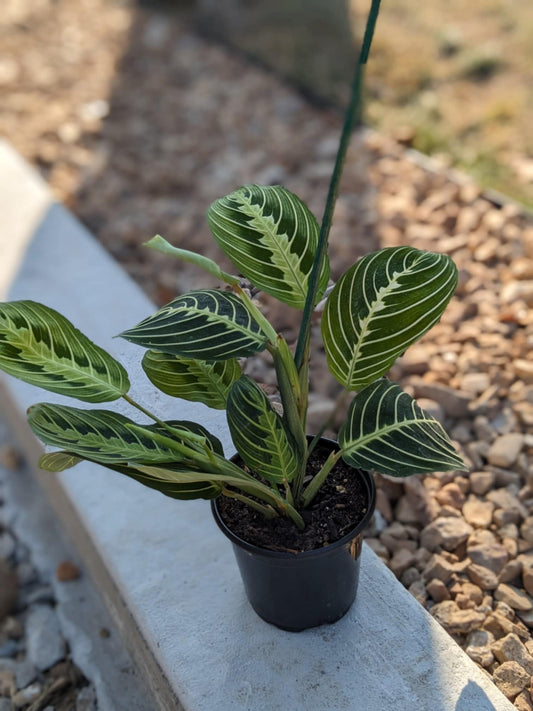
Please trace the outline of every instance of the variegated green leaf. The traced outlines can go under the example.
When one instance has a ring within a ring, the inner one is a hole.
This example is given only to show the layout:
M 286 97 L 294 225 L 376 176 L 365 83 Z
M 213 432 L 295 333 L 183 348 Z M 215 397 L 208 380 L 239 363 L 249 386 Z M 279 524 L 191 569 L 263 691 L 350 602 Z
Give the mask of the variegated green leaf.
M 215 290 L 199 290 L 190 292 L 174 300 L 134 327 L 120 334 L 124 338 L 143 347 L 188 358 L 204 360 L 226 360 L 239 357 L 246 357 L 266 348 L 267 338 L 238 297 L 231 293 Z
M 162 253 L 176 258 L 199 267 L 216 278 L 228 284 L 235 285 L 239 284 L 239 278 L 225 272 L 212 260 L 204 256 L 191 251 L 175 247 L 159 235 L 156 235 L 144 245 Z
M 148 350 L 144 356 L 142 366 L 147 376 L 153 384 L 163 392 L 169 395 L 191 401 L 201 402 L 215 409 L 225 409 L 227 396 L 230 386 L 241 376 L 241 369 L 236 359 L 231 359 L 223 361 L 204 361 L 185 358 L 152 350 Z
M 38 464 L 40 468 L 46 471 L 55 473 L 64 471 L 75 466 L 83 460 L 83 458 L 66 451 L 49 452 L 39 458 Z
M 251 470 L 272 482 L 292 481 L 298 470 L 298 460 L 296 448 L 285 428 L 282 419 L 273 409 L 267 397 L 258 385 L 250 377 L 244 376 L 233 384 L 227 402 L 227 418 L 234 445 L 245 463 Z
M 398 477 L 403 477 L 419 473 L 465 469 L 464 463 L 457 453 L 440 423 L 423 411 L 413 399 L 396 384 L 385 379 L 381 379 L 357 393 L 352 403 L 346 421 L 339 433 L 339 443 L 343 451 L 343 459 L 354 467 L 368 470 L 372 469 L 380 473 Z
M 213 203 L 208 212 L 208 222 L 216 241 L 245 277 L 262 290 L 289 305 L 300 309 L 304 307 L 314 257 L 318 243 L 319 226 L 315 218 L 304 203 L 295 195 L 282 187 L 250 185 L 241 188 L 229 195 Z M 321 273 L 316 301 L 323 297 L 329 278 L 329 263 L 326 257 Z
M 349 269 L 337 283 L 327 300 L 322 320 L 322 333 L 329 368 L 336 379 L 348 389 L 356 390 L 370 383 L 387 372 L 398 356 L 430 329 L 440 318 L 455 289 L 457 282 L 457 269 L 449 257 L 408 247 L 384 249 L 367 255 Z
M 128 391 L 130 386 L 127 373 L 121 365 L 105 351 L 93 343 L 57 311 L 34 301 L 16 301 L 0 304 L 0 369 L 24 381 L 50 391 L 89 402 L 96 403 L 116 400 Z
M 140 471 L 132 466 L 106 463 L 105 467 L 129 477 L 150 488 L 156 489 L 166 496 L 177 499 L 194 499 L 198 498 L 209 499 L 215 498 L 221 493 L 223 486 L 219 483 L 199 479 L 203 476 L 208 478 L 209 474 L 197 475 L 197 480 L 193 481 L 188 480 L 184 483 L 180 481 L 179 468 L 173 471 L 167 463 L 164 469 L 155 469 L 149 474 Z M 47 453 L 40 458 L 39 465 L 41 469 L 51 472 L 60 472 L 70 468 L 83 461 L 99 463 L 85 457 L 81 457 L 65 451 Z
M 186 434 L 181 438 L 176 435 L 171 435 L 159 425 L 139 425 L 134 432 L 129 425 L 136 425 L 132 420 L 118 413 L 105 410 L 85 410 L 66 406 L 43 403 L 31 407 L 28 412 L 28 421 L 32 430 L 44 443 L 64 449 L 73 454 L 104 464 L 133 462 L 156 463 L 167 463 L 179 461 L 181 456 L 172 448 L 162 446 L 151 437 L 152 432 L 172 437 L 178 442 L 187 443 Z M 221 450 L 220 442 L 198 424 L 173 421 L 167 424 L 184 432 L 190 431 L 195 435 L 208 435 L 213 450 Z

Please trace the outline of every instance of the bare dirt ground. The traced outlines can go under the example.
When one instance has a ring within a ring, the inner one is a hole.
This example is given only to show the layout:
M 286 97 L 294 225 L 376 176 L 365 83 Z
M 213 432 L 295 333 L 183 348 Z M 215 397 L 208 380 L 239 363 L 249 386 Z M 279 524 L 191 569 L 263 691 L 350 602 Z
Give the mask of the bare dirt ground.
M 533 668 L 533 437 L 533 315 L 533 225 L 517 205 L 493 203 L 472 180 L 421 165 L 401 145 L 381 135 L 366 132 L 354 137 L 336 211 L 331 246 L 334 279 L 363 252 L 387 245 L 406 244 L 452 254 L 462 274 L 457 295 L 441 323 L 419 345 L 409 350 L 392 372 L 447 427 L 470 466 L 470 472 L 432 475 L 402 482 L 380 481 L 379 512 L 368 541 L 399 578 L 522 711 L 533 709 L 530 685 Z M 178 293 L 208 282 L 205 276 L 141 248 L 141 243 L 158 232 L 173 243 L 218 258 L 219 253 L 207 230 L 204 214 L 210 202 L 247 182 L 281 183 L 302 197 L 320 218 L 341 126 L 337 112 L 314 106 L 276 76 L 199 37 L 183 23 L 182 16 L 101 0 L 9 0 L 0 20 L 0 131 L 43 173 L 57 195 L 79 216 L 157 303 L 166 302 Z M 310 422 L 315 424 L 330 411 L 337 390 L 324 368 L 319 340 L 315 333 Z M 264 305 L 276 326 L 293 339 L 298 319 L 265 300 Z M 266 362 L 257 357 L 250 366 L 255 377 L 272 387 L 272 373 Z

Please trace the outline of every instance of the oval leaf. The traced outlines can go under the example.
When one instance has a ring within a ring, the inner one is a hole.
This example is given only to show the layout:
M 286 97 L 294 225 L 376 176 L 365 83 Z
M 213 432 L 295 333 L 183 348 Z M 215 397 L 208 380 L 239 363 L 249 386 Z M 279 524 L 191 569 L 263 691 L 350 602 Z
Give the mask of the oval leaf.
M 130 384 L 125 369 L 105 351 L 94 344 L 63 316 L 53 309 L 33 301 L 16 301 L 0 304 L 0 369 L 24 381 L 52 392 L 89 402 L 96 403 L 116 400 L 129 390 Z
M 190 292 L 174 300 L 133 328 L 119 334 L 124 338 L 143 347 L 188 358 L 204 360 L 228 360 L 233 358 L 249 356 L 266 348 L 267 338 L 238 297 L 231 293 L 214 290 L 200 290 Z
M 315 218 L 304 203 L 294 194 L 279 186 L 268 186 L 248 185 L 211 204 L 207 215 L 210 228 L 216 241 L 245 277 L 260 289 L 293 307 L 303 309 L 305 302 L 314 257 L 318 243 L 319 227 Z M 326 257 L 320 276 L 317 301 L 322 297 L 329 279 L 329 263 Z
M 158 425 L 137 425 L 130 419 L 118 413 L 105 410 L 85 410 L 66 406 L 43 403 L 28 408 L 28 421 L 32 430 L 44 443 L 64 449 L 73 454 L 104 464 L 135 462 L 150 463 L 170 463 L 178 461 L 181 457 L 172 448 L 162 446 L 151 437 L 151 432 L 170 436 L 167 430 Z M 203 435 L 208 431 L 192 422 L 194 429 L 188 427 L 189 423 L 178 422 L 179 428 L 185 431 L 189 429 L 195 434 Z M 213 450 L 221 448 L 220 443 L 213 436 L 209 435 Z M 175 435 L 176 441 L 186 442 L 186 437 L 180 439 Z M 131 430 L 130 425 L 136 425 L 135 431 Z M 177 426 L 176 421 L 169 426 Z
M 233 359 L 222 361 L 205 361 L 189 359 L 152 350 L 148 350 L 142 361 L 142 366 L 148 378 L 161 391 L 171 396 L 191 401 L 201 402 L 215 409 L 225 409 L 227 396 L 231 385 L 241 376 L 241 369 L 237 361 Z
M 457 453 L 440 423 L 423 411 L 413 399 L 396 384 L 382 378 L 359 392 L 352 402 L 346 422 L 339 432 L 339 443 L 343 452 L 343 459 L 351 466 L 397 477 L 403 477 L 419 473 L 454 470 L 465 470 L 464 462 Z
M 298 459 L 296 449 L 283 424 L 282 419 L 273 409 L 267 397 L 258 385 L 250 377 L 242 376 L 231 388 L 227 403 L 227 419 L 234 445 L 245 463 L 251 470 L 272 482 L 292 481 L 298 470 Z
M 216 498 L 222 491 L 223 485 L 217 482 L 203 481 L 188 481 L 182 484 L 178 472 L 172 472 L 169 464 L 165 464 L 165 469 L 154 469 L 148 474 L 128 465 L 112 464 L 107 463 L 105 467 L 129 477 L 150 488 L 156 489 L 163 494 L 172 498 L 189 500 L 198 498 L 209 499 Z M 65 451 L 47 453 L 40 458 L 39 465 L 41 469 L 51 472 L 60 472 L 70 468 L 83 461 L 99 463 L 85 457 L 81 457 Z M 208 474 L 198 475 L 208 477 Z
M 438 322 L 457 285 L 457 269 L 449 257 L 408 247 L 384 249 L 367 255 L 349 269 L 337 283 L 327 300 L 322 320 L 322 333 L 329 368 L 336 379 L 349 390 L 356 390 L 367 385 L 386 373 L 402 353 Z

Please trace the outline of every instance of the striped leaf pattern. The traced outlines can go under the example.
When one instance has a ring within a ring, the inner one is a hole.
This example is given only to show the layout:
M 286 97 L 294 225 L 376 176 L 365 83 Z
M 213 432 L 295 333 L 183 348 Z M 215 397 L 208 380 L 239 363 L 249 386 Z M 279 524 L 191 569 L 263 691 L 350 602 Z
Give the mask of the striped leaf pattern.
M 387 372 L 398 356 L 430 329 L 440 318 L 455 289 L 457 282 L 457 269 L 449 257 L 408 247 L 383 249 L 367 255 L 349 269 L 337 283 L 327 300 L 322 320 L 322 334 L 329 367 L 335 378 L 348 389 L 356 390 L 369 384 Z
M 180 455 L 170 447 L 160 446 L 151 436 L 152 432 L 169 436 L 166 430 L 159 425 L 140 425 L 142 431 L 130 429 L 129 425 L 136 425 L 132 420 L 118 413 L 105 410 L 85 410 L 66 406 L 43 403 L 31 407 L 28 412 L 28 422 L 34 433 L 46 444 L 62 448 L 72 454 L 103 464 L 136 462 L 149 463 L 172 463 L 180 459 Z M 213 450 L 218 452 L 222 450 L 221 443 L 198 424 L 175 421 L 167 424 L 185 431 L 189 430 L 195 434 L 208 435 Z M 176 441 L 186 442 L 186 436 L 181 440 L 175 435 Z
M 130 386 L 126 371 L 114 358 L 93 343 L 58 312 L 42 304 L 31 301 L 15 301 L 0 304 L 0 369 L 24 381 L 52 392 L 93 403 L 98 403 L 116 400 L 128 391 Z
M 464 462 L 457 453 L 440 423 L 423 411 L 413 399 L 396 384 L 384 379 L 380 379 L 357 394 L 352 402 L 346 422 L 339 433 L 339 443 L 343 453 L 343 459 L 351 466 L 397 477 L 403 477 L 419 473 L 465 469 Z
M 292 307 L 303 309 L 315 253 L 318 243 L 319 226 L 315 218 L 304 203 L 294 194 L 279 186 L 268 186 L 248 185 L 213 203 L 208 212 L 208 222 L 215 240 L 244 276 L 257 287 Z M 322 297 L 329 279 L 329 263 L 326 257 L 320 276 L 317 301 Z
M 298 470 L 298 460 L 296 448 L 285 428 L 281 418 L 273 409 L 264 392 L 250 377 L 242 376 L 231 388 L 227 404 L 227 419 L 234 445 L 245 463 L 251 470 L 272 482 L 291 482 Z
M 266 348 L 267 338 L 238 297 L 231 293 L 215 290 L 199 290 L 190 292 L 174 300 L 153 315 L 145 319 L 136 326 L 120 334 L 124 338 L 138 345 L 185 358 L 204 360 L 228 360 L 234 358 L 249 356 Z
M 152 350 L 148 350 L 145 355 L 142 362 L 142 366 L 147 376 L 154 385 L 163 392 L 171 396 L 191 401 L 201 402 L 215 409 L 225 409 L 227 396 L 231 385 L 241 376 L 241 369 L 236 359 L 231 359 L 223 361 L 205 361 L 189 359 Z
M 132 466 L 107 463 L 107 468 L 127 476 L 150 488 L 156 489 L 168 497 L 187 500 L 199 498 L 208 499 L 216 498 L 222 490 L 222 484 L 201 479 L 210 476 L 206 473 L 202 474 L 196 473 L 196 480 L 183 482 L 183 474 L 179 469 L 173 470 L 172 465 L 166 464 L 165 469 L 153 468 L 147 473 Z M 41 469 L 51 472 L 60 472 L 70 468 L 83 461 L 95 461 L 84 457 L 80 457 L 65 451 L 47 453 L 40 458 L 39 465 Z

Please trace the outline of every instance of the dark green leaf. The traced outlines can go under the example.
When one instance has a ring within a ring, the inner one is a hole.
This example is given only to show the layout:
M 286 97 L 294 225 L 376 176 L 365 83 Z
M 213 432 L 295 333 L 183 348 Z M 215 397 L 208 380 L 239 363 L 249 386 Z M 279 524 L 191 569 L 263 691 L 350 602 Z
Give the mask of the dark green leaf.
M 120 334 L 124 338 L 143 347 L 191 359 L 208 360 L 225 360 L 252 355 L 266 348 L 267 338 L 238 297 L 231 293 L 214 290 L 201 290 L 188 293 L 176 299 L 134 327 Z
M 169 395 L 191 401 L 198 401 L 216 409 L 225 409 L 227 396 L 230 386 L 241 376 L 241 369 L 236 359 L 210 362 L 185 358 L 152 350 L 148 350 L 145 355 L 142 362 L 142 366 L 146 374 L 152 383 L 163 392 Z
M 216 241 L 245 277 L 260 289 L 293 307 L 303 309 L 308 288 L 314 255 L 318 244 L 319 227 L 315 218 L 304 203 L 294 194 L 279 186 L 268 186 L 248 185 L 213 203 L 208 212 L 208 222 Z M 329 279 L 329 263 L 326 257 L 320 278 L 317 301 L 322 297 Z
M 337 283 L 327 300 L 322 320 L 322 333 L 329 368 L 338 381 L 350 390 L 356 390 L 371 383 L 390 369 L 397 357 L 438 322 L 457 285 L 457 270 L 452 260 L 446 256 L 406 247 L 384 249 L 366 256 L 349 269 Z
M 96 403 L 116 400 L 128 391 L 130 386 L 127 373 L 121 365 L 105 351 L 94 344 L 57 311 L 33 301 L 17 301 L 0 304 L 0 369 L 24 381 L 50 391 L 89 402 Z
M 383 378 L 361 390 L 355 397 L 350 408 L 347 421 L 339 431 L 339 444 L 343 452 L 343 459 L 353 467 L 374 471 L 392 476 L 403 477 L 419 473 L 465 469 L 464 463 L 457 453 L 440 423 L 423 411 L 413 399 L 396 384 Z
M 286 430 L 281 417 L 275 412 L 263 391 L 251 378 L 244 376 L 235 382 L 230 391 L 227 404 L 227 418 L 234 445 L 245 463 L 251 470 L 272 482 L 292 481 L 298 470 L 298 459 L 296 447 Z

